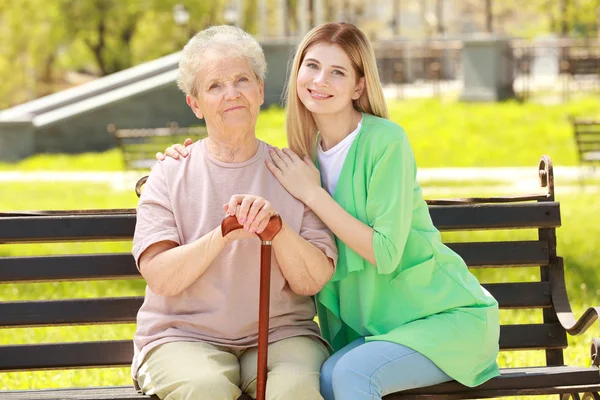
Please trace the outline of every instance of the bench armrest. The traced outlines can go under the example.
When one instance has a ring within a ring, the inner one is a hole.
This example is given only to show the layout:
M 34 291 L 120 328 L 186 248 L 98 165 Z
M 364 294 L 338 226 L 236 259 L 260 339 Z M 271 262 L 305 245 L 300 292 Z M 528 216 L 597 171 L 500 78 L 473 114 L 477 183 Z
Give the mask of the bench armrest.
M 587 309 L 579 319 L 576 319 L 571 308 L 566 289 L 564 273 L 563 259 L 559 257 L 558 260 L 559 265 L 555 268 L 550 267 L 551 295 L 552 301 L 558 318 L 560 323 L 567 333 L 574 336 L 583 334 L 600 316 L 600 307 L 591 307 Z

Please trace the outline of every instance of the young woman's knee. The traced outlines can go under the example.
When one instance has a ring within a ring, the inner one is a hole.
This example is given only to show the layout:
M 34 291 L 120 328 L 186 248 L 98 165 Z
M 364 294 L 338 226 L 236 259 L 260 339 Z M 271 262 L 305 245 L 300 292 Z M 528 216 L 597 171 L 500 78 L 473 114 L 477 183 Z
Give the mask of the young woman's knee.
M 328 358 L 321 368 L 320 375 L 320 390 L 325 400 L 333 400 L 333 389 L 332 385 L 333 381 L 333 370 L 338 360 L 333 357 Z
M 370 396 L 369 398 L 378 399 L 381 397 L 381 388 L 377 381 L 376 377 L 369 373 L 369 371 L 362 370 L 360 365 L 356 363 L 356 359 L 352 355 L 342 357 L 334 366 L 331 376 L 331 385 L 334 398 L 339 398 L 344 399 L 345 397 L 340 397 L 340 394 L 359 393 Z

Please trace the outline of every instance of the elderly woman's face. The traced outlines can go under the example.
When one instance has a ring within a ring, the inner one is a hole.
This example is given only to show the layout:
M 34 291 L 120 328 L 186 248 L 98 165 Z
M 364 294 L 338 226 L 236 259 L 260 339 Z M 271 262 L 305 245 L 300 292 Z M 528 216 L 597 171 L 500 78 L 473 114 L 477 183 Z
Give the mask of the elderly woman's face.
M 233 128 L 250 129 L 254 128 L 260 108 L 264 101 L 264 84 L 258 80 L 248 62 L 245 58 L 226 58 L 208 53 L 208 60 L 204 62 L 198 73 L 197 86 L 198 98 L 188 97 L 188 103 L 198 118 L 205 118 L 208 127 L 216 130 L 221 133 L 226 133 L 227 128 Z

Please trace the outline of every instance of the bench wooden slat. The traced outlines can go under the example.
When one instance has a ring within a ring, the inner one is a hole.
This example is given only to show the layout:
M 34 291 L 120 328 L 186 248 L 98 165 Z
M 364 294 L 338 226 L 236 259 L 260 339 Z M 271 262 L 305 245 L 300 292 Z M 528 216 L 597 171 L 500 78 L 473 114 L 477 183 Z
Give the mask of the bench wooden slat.
M 85 367 L 126 366 L 130 364 L 133 356 L 133 346 L 131 341 L 124 340 L 116 341 L 23 345 L 0 346 L 0 372 L 5 371 L 72 368 Z M 504 350 L 556 349 L 566 348 L 567 344 L 565 332 L 559 324 L 534 324 L 530 325 L 501 325 L 500 348 Z
M 475 388 L 468 388 L 454 381 L 447 383 L 385 396 L 383 400 L 402 400 L 430 398 L 434 395 L 436 399 L 488 398 L 486 394 L 505 395 L 526 395 L 558 393 L 569 393 L 566 389 L 555 391 L 547 389 L 560 388 L 568 385 L 578 387 L 595 386 L 589 382 L 598 382 L 599 376 L 597 368 L 563 367 L 536 367 L 534 368 L 513 368 L 500 370 L 501 375 Z M 132 386 L 118 386 L 114 387 L 103 387 L 68 389 L 55 389 L 2 392 L 2 400 L 73 400 L 77 399 L 146 400 L 151 398 L 138 393 Z M 550 388 L 546 384 L 549 379 L 555 384 Z M 596 390 L 600 387 L 600 383 L 598 383 Z
M 6 302 L 0 303 L 0 327 L 58 326 L 63 325 L 86 324 L 127 323 L 135 323 L 137 313 L 143 302 L 143 297 L 124 297 L 118 298 L 72 299 L 67 300 Z
M 63 241 L 117 240 L 131 239 L 135 226 L 135 213 L 128 214 L 94 215 L 15 217 L 8 217 L 0 218 L 0 243 L 12 243 L 21 242 L 25 243 Z M 440 206 L 430 206 L 430 212 L 434 223 L 438 229 L 447 231 L 456 230 L 498 229 L 519 228 L 546 228 L 559 227 L 561 223 L 559 203 L 555 202 L 542 202 L 538 203 L 462 205 Z
M 567 347 L 567 341 L 566 332 L 559 323 L 549 323 L 545 324 L 502 325 L 500 328 L 500 349 L 505 350 L 519 350 L 552 349 L 563 349 Z
M 68 255 L 26 257 L 0 257 L 0 283 L 17 282 L 69 281 L 80 280 L 113 279 L 134 279 L 141 278 L 133 257 L 130 253 L 110 254 Z
M 110 240 L 132 240 L 136 219 L 135 214 L 104 215 L 47 216 L 25 217 L 14 217 L 0 218 L 0 243 L 23 243 L 73 241 Z
M 65 255 L 24 257 L 0 257 L 0 283 L 15 282 L 33 282 L 106 279 L 132 279 L 141 278 L 131 253 L 112 254 Z M 491 242 L 451 243 L 447 245 L 459 253 L 470 267 L 533 266 L 548 265 L 548 248 L 547 243 L 540 241 L 515 241 L 513 242 Z
M 71 343 L 61 343 L 26 345 L 0 346 L 0 372 L 26 370 L 59 369 L 90 367 L 130 366 L 133 356 L 133 345 L 131 340 L 120 340 L 116 341 L 83 342 Z
M 77 299 L 46 301 L 25 301 L 0 303 L 0 327 L 25 327 L 121 323 L 135 323 L 137 313 L 143 302 L 143 296 L 136 297 Z M 552 305 L 549 293 L 549 282 L 538 282 L 534 283 L 519 283 L 483 284 L 498 301 L 501 309 L 533 308 L 551 307 Z
M 476 242 L 454 243 L 445 243 L 452 249 L 458 253 L 470 267 L 531 266 L 541 266 L 549 264 L 548 243 L 543 241 L 513 241 L 511 242 Z
M 137 313 L 143 302 L 143 297 L 134 297 L 110 298 L 77 299 L 46 301 L 25 301 L 0 303 L 0 327 L 22 327 L 120 323 L 135 323 Z M 500 303 L 500 308 L 506 309 L 551 307 L 552 305 L 549 293 L 550 287 L 548 282 L 534 282 L 530 283 L 517 283 L 483 284 Z
M 207 131 L 206 127 L 186 127 L 184 128 L 163 128 L 141 129 L 119 129 L 115 131 L 114 136 L 118 139 L 141 138 L 145 138 L 149 139 L 165 137 L 169 138 L 178 136 L 187 138 L 188 137 L 203 137 L 207 135 Z
M 560 207 L 558 202 L 540 202 L 538 203 L 508 204 L 455 205 L 447 206 L 430 206 L 429 208 L 432 219 L 436 227 L 441 231 L 468 230 L 502 229 L 517 228 L 555 228 L 561 226 Z
M 588 120 L 574 119 L 573 121 L 575 139 L 577 147 L 580 164 L 589 164 L 593 165 L 600 162 L 600 120 Z
M 122 153 L 124 162 L 127 169 L 146 169 L 156 163 L 155 155 L 157 151 L 164 151 L 164 148 L 175 143 L 182 143 L 187 137 L 194 137 L 198 140 L 207 136 L 207 131 L 205 127 L 199 127 L 195 128 L 179 128 L 175 129 L 167 128 L 150 129 L 116 130 L 114 133 Z
M 600 145 L 600 140 L 588 140 L 584 141 L 579 141 L 579 144 L 582 150 L 590 150 L 597 149 Z
M 504 283 L 482 284 L 494 297 L 498 302 L 501 309 L 516 309 L 539 308 L 548 308 L 552 307 L 552 302 L 550 292 L 550 284 L 547 282 L 530 282 L 526 283 Z
M 484 394 L 503 390 L 505 395 L 559 393 L 553 388 L 559 388 L 565 386 L 600 386 L 600 375 L 597 368 L 591 368 L 567 366 L 552 367 L 506 368 L 500 370 L 501 375 L 488 381 L 477 387 L 470 388 L 453 381 L 433 386 L 405 391 L 400 393 L 385 396 L 384 400 L 402 400 L 432 398 L 443 399 L 484 398 L 489 397 Z M 496 392 L 494 397 L 503 395 Z
M 1 392 L 2 400 L 99 400 L 142 400 L 159 399 L 155 397 L 146 396 L 136 391 L 132 385 L 130 386 L 100 387 L 95 387 L 71 389 L 53 389 Z

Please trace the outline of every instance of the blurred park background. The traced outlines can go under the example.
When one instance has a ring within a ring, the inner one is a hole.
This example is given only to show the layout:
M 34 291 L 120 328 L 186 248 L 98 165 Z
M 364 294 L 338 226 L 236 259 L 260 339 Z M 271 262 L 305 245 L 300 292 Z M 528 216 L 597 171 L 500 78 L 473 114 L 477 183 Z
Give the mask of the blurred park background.
M 561 202 L 563 225 L 558 231 L 558 254 L 565 258 L 569 294 L 577 315 L 588 307 L 600 304 L 600 169 L 584 157 L 575 132 L 575 121 L 600 119 L 600 0 L 89 0 L 0 0 L 0 212 L 19 210 L 133 208 L 137 202 L 133 184 L 149 170 L 131 165 L 118 134 L 138 133 L 137 149 L 148 159 L 174 141 L 179 141 L 203 124 L 192 115 L 175 84 L 178 52 L 193 33 L 213 24 L 236 24 L 254 34 L 264 47 L 269 67 L 266 85 L 266 103 L 257 126 L 258 137 L 274 145 L 285 146 L 284 113 L 281 101 L 289 60 L 299 39 L 312 27 L 325 21 L 349 21 L 363 29 L 373 42 L 392 119 L 405 128 L 413 146 L 426 199 L 515 194 L 540 191 L 537 182 L 537 164 L 542 153 L 551 156 L 555 166 L 557 200 Z M 143 295 L 144 281 L 67 283 L 0 284 L 0 301 Z M 128 368 L 0 374 L 0 390 L 51 387 L 119 385 L 131 384 Z M 134 325 L 51 328 L 2 329 L 0 344 L 132 338 Z M 130 243 L 72 244 L 0 246 L 0 256 L 130 251 Z M 573 339 L 564 359 L 568 365 L 589 366 L 589 342 L 598 332 L 597 327 L 584 336 Z M 539 280 L 539 268 L 517 268 L 501 276 L 494 270 L 474 271 L 483 282 Z M 501 354 L 500 365 L 539 365 L 544 361 L 542 352 L 529 351 Z M 501 313 L 505 323 L 540 323 L 542 315 L 518 309 Z M 472 233 L 445 237 L 454 240 L 503 240 L 508 232 Z

